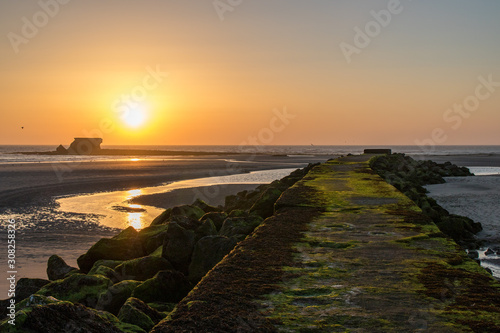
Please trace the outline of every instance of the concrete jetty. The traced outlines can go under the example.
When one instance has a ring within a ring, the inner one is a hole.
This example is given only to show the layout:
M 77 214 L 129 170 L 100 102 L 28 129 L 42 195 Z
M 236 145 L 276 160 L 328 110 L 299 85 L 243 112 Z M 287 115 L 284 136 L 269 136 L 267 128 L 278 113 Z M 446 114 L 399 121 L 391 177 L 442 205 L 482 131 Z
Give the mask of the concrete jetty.
M 493 278 L 450 239 L 440 232 L 434 223 L 409 199 L 382 179 L 370 169 L 368 162 L 374 155 L 358 155 L 332 160 L 315 167 L 300 181 L 283 193 L 275 205 L 275 213 L 260 226 L 205 276 L 202 280 L 152 332 L 428 332 L 500 332 L 500 283 Z

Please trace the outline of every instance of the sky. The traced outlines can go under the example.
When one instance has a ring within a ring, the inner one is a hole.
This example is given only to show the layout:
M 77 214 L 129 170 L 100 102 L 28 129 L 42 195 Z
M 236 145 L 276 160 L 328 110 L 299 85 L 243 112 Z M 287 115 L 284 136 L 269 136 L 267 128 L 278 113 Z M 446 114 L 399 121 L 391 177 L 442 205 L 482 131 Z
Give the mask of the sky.
M 500 2 L 496 0 L 371 0 L 367 1 L 337 0 L 207 0 L 203 1 L 175 0 L 30 0 L 18 1 L 0 1 L 0 144 L 70 144 L 74 137 L 99 136 L 109 145 L 233 145 L 246 144 L 295 145 L 491 145 L 500 144 Z

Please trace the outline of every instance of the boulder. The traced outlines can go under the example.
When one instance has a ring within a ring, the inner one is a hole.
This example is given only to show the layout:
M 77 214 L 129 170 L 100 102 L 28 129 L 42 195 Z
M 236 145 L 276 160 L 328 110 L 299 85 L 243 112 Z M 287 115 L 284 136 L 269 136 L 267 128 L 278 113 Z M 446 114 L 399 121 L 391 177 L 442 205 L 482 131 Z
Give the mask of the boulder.
M 236 209 L 229 212 L 228 217 L 245 217 L 245 218 L 249 216 L 249 212 L 246 210 Z
M 122 260 L 98 260 L 93 264 L 92 268 L 89 272 L 88 274 L 94 274 L 101 266 L 106 267 L 113 269 L 115 268 L 123 262 Z
M 192 218 L 187 216 L 179 215 L 177 216 L 173 216 L 168 224 L 172 223 L 176 223 L 185 229 L 191 230 L 195 230 L 202 225 L 202 222 L 197 219 Z
M 82 274 L 73 274 L 62 280 L 57 280 L 46 285 L 36 293 L 45 296 L 52 296 L 60 300 L 72 302 L 77 302 L 90 307 L 95 307 L 100 294 L 106 291 L 113 282 L 109 279 L 99 275 L 93 276 L 89 276 Z
M 266 218 L 272 216 L 274 213 L 274 205 L 283 192 L 279 189 L 274 187 L 270 187 L 264 191 L 255 203 L 250 209 L 250 212 L 258 215 L 265 219 Z
M 76 271 L 77 269 L 66 264 L 64 260 L 60 257 L 57 255 L 52 255 L 48 260 L 47 268 L 46 272 L 47 272 L 48 279 L 52 281 L 62 279 L 70 272 L 72 271 Z
M 245 198 L 244 196 L 236 195 L 230 195 L 225 197 L 224 211 L 229 211 L 229 212 L 236 209 L 242 210 L 249 209 L 253 203 L 249 203 Z
M 177 223 L 171 222 L 168 228 L 167 235 L 164 241 L 162 252 L 162 256 L 172 264 L 174 268 L 182 272 L 187 272 L 192 253 L 195 243 L 195 232 L 184 228 Z
M 208 219 L 212 220 L 212 221 L 218 232 L 220 229 L 224 221 L 228 216 L 226 213 L 222 212 L 210 212 L 203 215 L 200 219 L 200 221 L 203 222 Z
M 21 300 L 25 299 L 34 294 L 39 290 L 46 285 L 51 281 L 43 279 L 21 278 L 16 285 L 16 299 Z
M 117 315 L 123 305 L 126 301 L 131 295 L 134 289 L 143 282 L 131 280 L 126 280 L 109 287 L 106 292 L 103 292 L 99 297 L 96 307 L 96 309 L 100 310 L 104 310 L 109 312 L 115 315 Z
M 24 309 L 26 308 L 30 308 L 34 306 L 41 306 L 49 304 L 57 303 L 62 301 L 55 298 L 51 296 L 45 296 L 37 294 L 34 294 L 27 297 L 21 301 L 16 304 L 16 310 Z
M 189 281 L 195 285 L 202 278 L 234 248 L 238 241 L 234 238 L 230 238 L 223 236 L 206 236 L 198 241 L 194 249 L 191 262 L 189 268 Z
M 181 206 L 177 206 L 172 208 L 172 210 L 171 217 L 180 216 L 184 216 L 197 220 L 201 218 L 205 213 L 202 209 L 196 206 L 190 205 L 183 205 Z
M 145 254 L 149 254 L 156 250 L 160 246 L 162 246 L 164 240 L 167 234 L 168 224 L 163 225 L 152 225 L 143 229 L 139 231 L 138 236 L 143 248 L 144 248 Z
M 447 216 L 441 216 L 440 221 L 436 221 L 436 224 L 442 232 L 450 236 L 456 241 L 460 243 L 465 240 L 472 239 L 474 238 L 474 234 L 482 230 L 481 224 L 477 223 L 470 219 L 466 217 L 451 214 Z
M 158 272 L 154 277 L 145 281 L 133 290 L 132 297 L 138 298 L 147 303 L 154 302 L 176 303 L 186 296 L 192 288 L 192 286 L 183 273 L 176 271 L 168 270 Z
M 197 207 L 204 211 L 204 213 L 215 212 L 221 211 L 220 210 L 218 207 L 212 206 L 208 204 L 204 201 L 198 198 L 195 201 L 191 206 Z
M 195 240 L 197 241 L 202 238 L 206 236 L 215 235 L 217 235 L 218 232 L 214 224 L 211 219 L 207 219 L 205 220 L 204 220 L 202 225 L 195 230 Z
M 16 284 L 15 297 L 17 301 L 18 299 L 17 305 L 20 304 L 19 300 L 25 300 L 44 286 L 50 282 L 49 280 L 25 278 L 21 278 Z M 0 300 L 0 320 L 6 317 L 9 311 L 10 310 L 6 308 L 11 304 L 10 299 Z
M 166 316 L 152 308 L 139 299 L 131 297 L 126 302 L 122 307 L 118 315 L 119 320 L 123 322 L 135 325 L 140 327 L 148 332 Z
M 251 215 L 247 217 L 230 217 L 225 220 L 221 229 L 219 233 L 220 235 L 230 237 L 240 235 L 248 235 L 253 232 L 256 227 L 260 225 L 263 220 L 260 216 L 255 215 Z
M 169 219 L 171 215 L 172 209 L 170 208 L 168 209 L 167 209 L 162 213 L 159 215 L 151 222 L 150 226 L 155 226 L 165 224 L 169 222 Z
M 86 275 L 91 276 L 101 276 L 105 277 L 109 279 L 114 283 L 124 280 L 121 274 L 119 274 L 113 269 L 109 267 L 102 265 L 97 267 L 99 268 L 93 269 Z
M 67 302 L 54 300 L 47 304 L 38 304 L 20 311 L 16 312 L 16 326 L 12 326 L 6 320 L 0 323 L 0 332 L 40 332 L 49 333 L 72 332 L 76 333 L 80 332 L 99 333 L 144 333 L 147 332 L 137 326 L 121 322 L 114 316 L 108 313 L 96 311 L 80 304 L 74 304 Z
M 121 232 L 120 234 L 112 238 L 104 238 L 100 240 L 89 249 L 86 254 L 79 257 L 77 261 L 82 272 L 89 272 L 93 265 L 96 261 L 105 259 L 108 260 L 128 260 L 144 256 L 145 254 L 138 236 L 138 232 L 132 227 L 129 227 Z
M 165 258 L 152 256 L 148 256 L 146 257 L 138 258 L 123 262 L 115 268 L 116 273 L 122 278 L 119 280 L 132 280 L 143 281 L 152 278 L 158 271 L 163 270 L 169 270 L 174 269 L 173 267 Z

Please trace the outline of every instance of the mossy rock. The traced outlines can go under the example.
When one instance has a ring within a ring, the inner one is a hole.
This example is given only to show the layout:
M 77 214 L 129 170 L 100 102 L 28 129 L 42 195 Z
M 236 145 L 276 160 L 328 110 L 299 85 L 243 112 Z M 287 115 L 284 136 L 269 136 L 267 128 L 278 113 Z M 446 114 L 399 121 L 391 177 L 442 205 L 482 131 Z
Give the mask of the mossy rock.
M 188 292 L 192 289 L 192 286 L 182 272 L 168 270 L 159 272 L 152 278 L 145 281 L 134 290 L 132 297 L 138 298 L 147 303 L 156 302 L 176 303 L 186 296 Z
M 102 266 L 114 269 L 124 261 L 121 260 L 99 260 L 95 262 L 88 274 L 92 274 Z
M 164 315 L 154 309 L 150 307 L 145 303 L 139 299 L 131 297 L 125 303 L 120 310 L 118 317 L 120 321 L 127 323 L 135 325 L 140 327 L 146 331 L 149 331 L 166 316 Z
M 130 260 L 126 261 L 119 265 L 115 269 L 116 273 L 121 277 L 121 280 L 132 280 L 143 281 L 152 278 L 158 271 L 163 270 L 169 270 L 174 269 L 172 265 L 165 258 L 154 256 L 149 256 Z
M 149 256 L 156 257 L 162 257 L 163 249 L 163 245 L 162 245 L 160 246 L 156 249 L 156 250 L 152 252 Z
M 249 216 L 249 212 L 248 210 L 234 209 L 236 210 L 231 210 L 229 214 L 228 213 L 228 217 L 232 218 L 233 217 L 245 217 L 245 218 Z
M 170 208 L 168 209 L 167 209 L 162 213 L 155 218 L 151 223 L 150 226 L 156 226 L 166 224 L 169 222 L 169 219 L 171 215 L 172 209 Z
M 220 229 L 224 221 L 228 216 L 226 213 L 222 212 L 209 212 L 211 213 L 207 213 L 200 218 L 200 221 L 203 222 L 208 219 L 212 220 L 212 221 L 218 232 Z
M 452 237 L 455 241 L 459 242 L 470 239 L 474 239 L 474 234 L 482 230 L 480 223 L 477 223 L 467 217 L 459 216 L 452 214 L 448 216 L 442 216 L 440 221 L 436 223 L 442 232 Z
M 223 236 L 206 236 L 198 241 L 193 252 L 191 263 L 189 267 L 189 280 L 195 285 L 209 271 L 229 253 L 236 245 L 238 241 L 236 239 Z
M 52 281 L 62 279 L 71 271 L 76 271 L 77 269 L 66 264 L 66 263 L 60 256 L 56 255 L 52 255 L 48 260 L 46 273 L 47 272 L 48 279 Z
M 36 306 L 40 306 L 50 304 L 57 303 L 62 301 L 51 296 L 45 296 L 37 294 L 33 294 L 29 296 L 16 303 L 16 312 L 24 309 L 29 308 Z
M 215 225 L 211 219 L 207 219 L 205 220 L 204 220 L 202 225 L 195 230 L 195 241 L 197 241 L 202 238 L 208 236 L 213 235 L 217 235 L 218 231 Z
M 34 332 L 55 333 L 65 332 L 84 333 L 144 333 L 147 332 L 137 326 L 120 322 L 115 316 L 86 307 L 80 304 L 75 304 L 65 301 L 59 301 L 43 305 L 34 305 L 17 312 L 16 315 L 15 326 L 9 324 L 7 320 L 0 323 L 0 331 L 18 333 Z
M 34 294 L 39 290 L 46 285 L 50 283 L 50 280 L 41 279 L 21 278 L 16 285 L 16 299 L 21 300 L 25 299 Z
M 224 211 L 230 212 L 234 210 L 249 210 L 256 201 L 258 197 L 257 195 L 253 195 L 249 196 L 247 191 L 243 191 L 235 195 L 230 195 L 225 198 Z M 257 190 L 256 193 L 260 193 Z
M 119 274 L 113 269 L 106 266 L 99 266 L 98 268 L 91 273 L 90 272 L 86 275 L 91 276 L 103 276 L 109 279 L 114 283 L 115 283 L 119 282 L 123 280 L 122 276 Z
M 156 250 L 158 247 L 162 245 L 165 238 L 167 234 L 168 225 L 153 225 L 143 229 L 139 231 L 138 236 L 146 254 L 149 254 Z
M 170 222 L 168 228 L 167 235 L 164 241 L 162 252 L 162 256 L 175 267 L 179 271 L 187 273 L 187 271 L 195 243 L 195 232 L 192 230 L 186 229 L 176 223 Z
M 216 212 L 220 211 L 220 208 L 213 206 L 212 206 L 208 204 L 204 201 L 198 198 L 195 201 L 191 206 L 197 207 L 204 211 L 206 213 L 212 212 Z
M 77 302 L 90 307 L 95 307 L 97 303 L 98 298 L 102 292 L 104 292 L 113 284 L 111 280 L 105 277 L 99 275 L 91 276 L 80 274 L 74 274 L 62 280 L 59 280 L 49 283 L 37 292 L 37 294 L 47 296 L 52 296 L 58 299 L 71 302 Z
M 184 216 L 197 220 L 201 218 L 205 213 L 202 209 L 196 206 L 190 205 L 180 205 L 182 206 L 177 206 L 172 208 L 172 210 L 171 217 L 180 216 Z
M 274 187 L 270 187 L 264 191 L 255 203 L 250 209 L 250 212 L 258 215 L 265 219 L 266 218 L 272 216 L 274 212 L 274 205 L 279 198 L 283 192 L 279 189 Z
M 261 216 L 251 215 L 247 217 L 230 217 L 225 220 L 221 229 L 219 233 L 220 235 L 230 237 L 240 235 L 249 235 L 255 228 L 261 224 L 263 220 Z
M 174 309 L 177 304 L 177 303 L 157 302 L 151 302 L 146 304 L 148 305 L 148 306 L 163 314 L 167 315 L 174 310 Z
M 106 260 L 128 260 L 144 256 L 145 254 L 137 232 L 134 228 L 130 227 L 121 232 L 120 234 L 112 238 L 104 238 L 100 240 L 89 249 L 86 254 L 79 257 L 77 261 L 82 272 L 89 272 L 96 261 L 105 259 Z
M 101 293 L 97 302 L 96 309 L 101 310 L 107 311 L 115 315 L 117 315 L 123 305 L 126 301 L 132 294 L 133 290 L 143 282 L 140 281 L 126 280 L 109 287 L 106 292 Z

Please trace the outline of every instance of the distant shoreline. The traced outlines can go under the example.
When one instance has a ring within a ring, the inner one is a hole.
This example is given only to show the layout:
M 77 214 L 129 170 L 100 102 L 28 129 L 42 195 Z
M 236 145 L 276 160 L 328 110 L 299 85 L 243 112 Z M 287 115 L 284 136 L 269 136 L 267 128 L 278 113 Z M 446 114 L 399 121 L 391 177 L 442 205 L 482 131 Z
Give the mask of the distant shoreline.
M 171 151 L 151 150 L 119 149 L 100 149 L 100 151 L 95 153 L 82 155 L 83 156 L 171 156 L 180 155 L 184 156 L 189 155 L 189 156 L 220 155 L 238 155 L 249 154 L 244 152 L 239 153 L 215 152 L 207 152 L 185 151 Z M 53 155 L 60 156 L 71 155 L 76 156 L 81 154 L 68 154 L 60 153 L 56 151 L 50 151 L 46 152 L 14 152 L 9 154 L 36 155 Z M 266 155 L 268 154 L 257 153 L 255 154 L 262 155 Z

